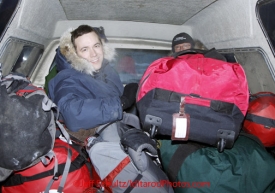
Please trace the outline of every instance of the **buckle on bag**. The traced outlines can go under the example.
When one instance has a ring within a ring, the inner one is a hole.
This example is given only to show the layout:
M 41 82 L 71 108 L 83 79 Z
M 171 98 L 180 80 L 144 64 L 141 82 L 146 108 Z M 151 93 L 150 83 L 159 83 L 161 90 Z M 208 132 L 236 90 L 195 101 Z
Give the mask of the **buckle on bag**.
M 223 152 L 225 148 L 229 148 L 229 149 L 233 147 L 235 139 L 235 132 L 230 130 L 219 129 L 217 135 L 218 140 L 217 144 L 217 148 L 219 152 L 219 153 Z
M 144 125 L 144 127 L 148 132 L 150 136 L 150 138 L 154 138 L 157 133 L 158 129 L 158 128 L 162 123 L 162 119 L 159 117 L 158 117 L 151 115 L 146 115 Z

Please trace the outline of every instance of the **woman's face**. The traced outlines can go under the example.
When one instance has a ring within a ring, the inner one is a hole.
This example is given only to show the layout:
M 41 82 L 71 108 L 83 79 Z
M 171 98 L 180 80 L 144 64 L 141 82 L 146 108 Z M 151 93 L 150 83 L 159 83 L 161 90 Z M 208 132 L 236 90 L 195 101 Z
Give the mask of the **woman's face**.
M 101 43 L 99 40 L 99 38 L 95 32 L 92 32 L 85 34 L 76 38 L 75 40 L 76 52 L 78 56 L 87 60 L 88 61 L 94 66 L 95 70 L 99 70 L 101 68 L 104 56 L 103 48 Z

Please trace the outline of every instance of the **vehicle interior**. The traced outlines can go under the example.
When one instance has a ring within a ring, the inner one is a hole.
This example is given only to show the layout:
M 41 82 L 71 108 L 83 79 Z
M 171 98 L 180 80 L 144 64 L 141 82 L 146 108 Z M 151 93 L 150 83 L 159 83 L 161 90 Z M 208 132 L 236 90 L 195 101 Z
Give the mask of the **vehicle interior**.
M 49 74 L 55 71 L 56 61 L 56 51 L 59 45 L 61 36 L 83 24 L 104 29 L 110 47 L 115 50 L 115 58 L 109 63 L 118 73 L 124 86 L 130 83 L 139 83 L 146 69 L 151 63 L 160 58 L 169 56 L 173 57 L 171 42 L 175 35 L 182 32 L 188 33 L 195 41 L 195 49 L 202 50 L 208 50 L 215 48 L 230 63 L 239 63 L 245 71 L 250 94 L 261 92 L 275 92 L 275 0 L 160 0 L 156 1 L 136 0 L 50 0 L 0 0 L 0 78 L 12 72 L 23 74 L 36 86 L 47 90 L 47 86 Z M 137 108 L 132 108 L 130 111 L 136 114 Z
M 138 82 L 147 66 L 152 62 L 157 59 L 171 54 L 171 41 L 175 34 L 185 32 L 191 35 L 196 41 L 196 49 L 208 49 L 215 48 L 226 57 L 228 61 L 237 62 L 244 67 L 249 84 L 250 93 L 265 91 L 275 92 L 274 81 L 274 66 L 275 62 L 274 53 L 274 20 L 275 15 L 272 11 L 275 5 L 275 1 L 261 0 L 189 0 L 185 1 L 175 0 L 167 2 L 163 0 L 154 2 L 120 0 L 110 3 L 106 0 L 101 1 L 53 0 L 14 0 L 10 1 L 2 0 L 0 4 L 1 23 L 0 62 L 2 66 L 3 75 L 13 72 L 19 72 L 29 77 L 34 84 L 41 87 L 45 87 L 45 78 L 54 65 L 55 50 L 58 46 L 60 36 L 66 31 L 82 24 L 86 24 L 96 27 L 103 26 L 110 45 L 115 48 L 117 55 L 112 64 L 119 72 L 124 84 L 134 81 Z M 132 71 L 122 72 L 117 68 L 125 62 L 125 58 L 131 59 Z M 127 77 L 127 73 L 134 73 L 136 76 Z

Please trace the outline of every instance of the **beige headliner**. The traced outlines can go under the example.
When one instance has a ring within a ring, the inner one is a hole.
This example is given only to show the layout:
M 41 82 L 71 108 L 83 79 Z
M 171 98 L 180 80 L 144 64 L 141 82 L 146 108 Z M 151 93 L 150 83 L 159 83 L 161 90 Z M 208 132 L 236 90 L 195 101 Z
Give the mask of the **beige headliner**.
M 99 1 L 87 0 L 59 0 L 62 6 L 68 20 L 106 20 L 129 21 L 135 21 L 153 23 L 181 25 L 185 23 L 189 19 L 197 13 L 212 3 L 217 0 L 103 0 Z

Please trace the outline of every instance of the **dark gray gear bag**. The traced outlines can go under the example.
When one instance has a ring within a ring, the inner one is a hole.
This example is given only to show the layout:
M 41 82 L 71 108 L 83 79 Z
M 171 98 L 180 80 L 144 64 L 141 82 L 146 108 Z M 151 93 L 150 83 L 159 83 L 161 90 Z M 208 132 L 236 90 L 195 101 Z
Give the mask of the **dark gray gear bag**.
M 117 122 L 107 125 L 98 128 L 96 136 L 91 137 L 87 146 L 88 147 L 87 151 L 93 165 L 95 172 L 93 172 L 93 179 L 97 182 L 96 186 L 100 186 L 104 189 L 117 193 L 124 192 L 139 193 L 143 191 L 153 193 L 173 193 L 173 189 L 169 184 L 168 178 L 161 168 L 159 163 L 156 142 L 152 139 L 139 128 L 139 119 L 132 114 L 124 113 L 122 121 Z
M 0 119 L 0 182 L 4 181 L 11 175 L 13 171 L 19 171 L 30 167 L 40 162 L 40 161 L 45 165 L 49 164 L 55 156 L 53 150 L 56 134 L 56 127 L 58 126 L 69 143 L 70 137 L 63 127 L 55 118 L 59 115 L 56 105 L 51 101 L 43 90 L 35 86 L 25 77 L 19 74 L 12 73 L 4 77 L 0 77 L 0 112 L 1 110 Z M 67 167 L 64 170 L 62 179 L 60 183 L 59 192 L 63 189 L 71 162 L 70 160 L 71 154 L 68 149 Z M 54 180 L 52 180 L 45 189 L 45 193 L 48 192 Z M 58 168 L 57 164 L 55 164 L 54 174 L 57 174 Z M 54 108 L 57 112 L 57 116 L 54 115 Z

